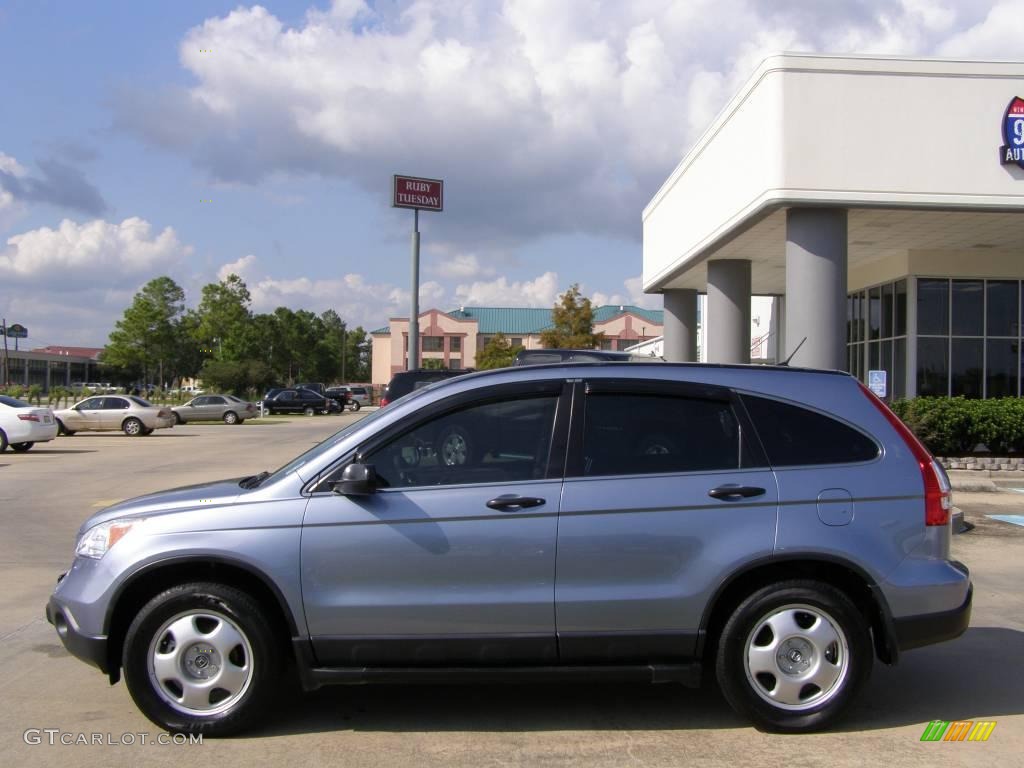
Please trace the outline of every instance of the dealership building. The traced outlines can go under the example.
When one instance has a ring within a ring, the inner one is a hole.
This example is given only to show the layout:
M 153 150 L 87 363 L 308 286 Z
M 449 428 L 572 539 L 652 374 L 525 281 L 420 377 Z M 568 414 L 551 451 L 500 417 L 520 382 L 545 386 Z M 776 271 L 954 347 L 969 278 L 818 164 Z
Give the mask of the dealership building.
M 725 363 L 749 363 L 751 346 L 751 296 L 772 296 L 772 358 L 792 357 L 792 365 L 845 369 L 867 381 L 869 371 L 884 371 L 888 397 L 944 394 L 991 397 L 1021 394 L 1021 281 L 1024 277 L 1024 99 L 1024 63 L 798 55 L 785 54 L 766 59 L 670 175 L 643 212 L 643 281 L 645 292 L 664 294 L 664 351 L 667 359 L 696 360 L 698 303 L 706 293 L 706 360 Z

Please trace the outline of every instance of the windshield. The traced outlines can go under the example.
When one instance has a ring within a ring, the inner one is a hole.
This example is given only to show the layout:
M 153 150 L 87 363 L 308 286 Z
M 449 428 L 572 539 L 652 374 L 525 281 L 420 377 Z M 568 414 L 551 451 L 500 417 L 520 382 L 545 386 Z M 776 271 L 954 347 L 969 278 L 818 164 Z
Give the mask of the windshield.
M 266 478 L 266 482 L 272 482 L 290 473 L 315 460 L 329 451 L 352 434 L 378 418 L 383 414 L 391 413 L 393 409 L 381 409 L 349 425 L 292 460 L 272 473 Z
M 4 395 L 0 395 L 0 404 L 15 408 L 31 407 L 30 404 L 14 398 Z

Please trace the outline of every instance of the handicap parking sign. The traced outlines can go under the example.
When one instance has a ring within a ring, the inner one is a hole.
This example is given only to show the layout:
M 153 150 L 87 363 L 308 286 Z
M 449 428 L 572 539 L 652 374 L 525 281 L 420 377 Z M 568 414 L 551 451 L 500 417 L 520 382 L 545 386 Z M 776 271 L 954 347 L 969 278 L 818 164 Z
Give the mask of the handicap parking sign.
M 884 370 L 868 370 L 868 387 L 878 398 L 883 398 L 887 396 L 887 372 Z

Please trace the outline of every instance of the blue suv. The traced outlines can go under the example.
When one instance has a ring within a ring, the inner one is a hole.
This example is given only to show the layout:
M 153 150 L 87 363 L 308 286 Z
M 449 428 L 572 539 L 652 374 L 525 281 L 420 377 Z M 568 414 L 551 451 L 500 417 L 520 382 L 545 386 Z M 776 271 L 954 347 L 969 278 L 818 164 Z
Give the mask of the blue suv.
M 763 729 L 792 732 L 819 729 L 834 721 L 868 677 L 875 659 L 892 665 L 909 649 L 958 637 L 969 623 L 972 589 L 967 567 L 951 559 L 950 490 L 945 475 L 918 441 L 882 402 L 847 374 L 773 367 L 609 363 L 519 367 L 461 376 L 426 386 L 349 426 L 273 473 L 174 490 L 117 504 L 92 516 L 80 529 L 73 566 L 60 579 L 45 612 L 67 648 L 117 681 L 122 674 L 138 707 L 159 726 L 172 731 L 226 734 L 250 727 L 271 707 L 284 670 L 296 669 L 306 690 L 337 683 L 527 679 L 634 679 L 695 685 L 712 672 L 732 706 Z

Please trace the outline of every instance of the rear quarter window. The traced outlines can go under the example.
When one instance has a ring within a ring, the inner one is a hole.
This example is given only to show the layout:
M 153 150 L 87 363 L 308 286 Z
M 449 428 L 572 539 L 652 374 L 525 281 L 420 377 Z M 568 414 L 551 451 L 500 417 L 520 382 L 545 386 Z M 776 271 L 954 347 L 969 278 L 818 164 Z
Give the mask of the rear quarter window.
M 772 399 L 742 394 L 742 399 L 758 433 L 770 463 L 774 467 L 853 463 L 874 460 L 881 451 L 875 441 L 852 427 L 826 415 L 804 408 Z

